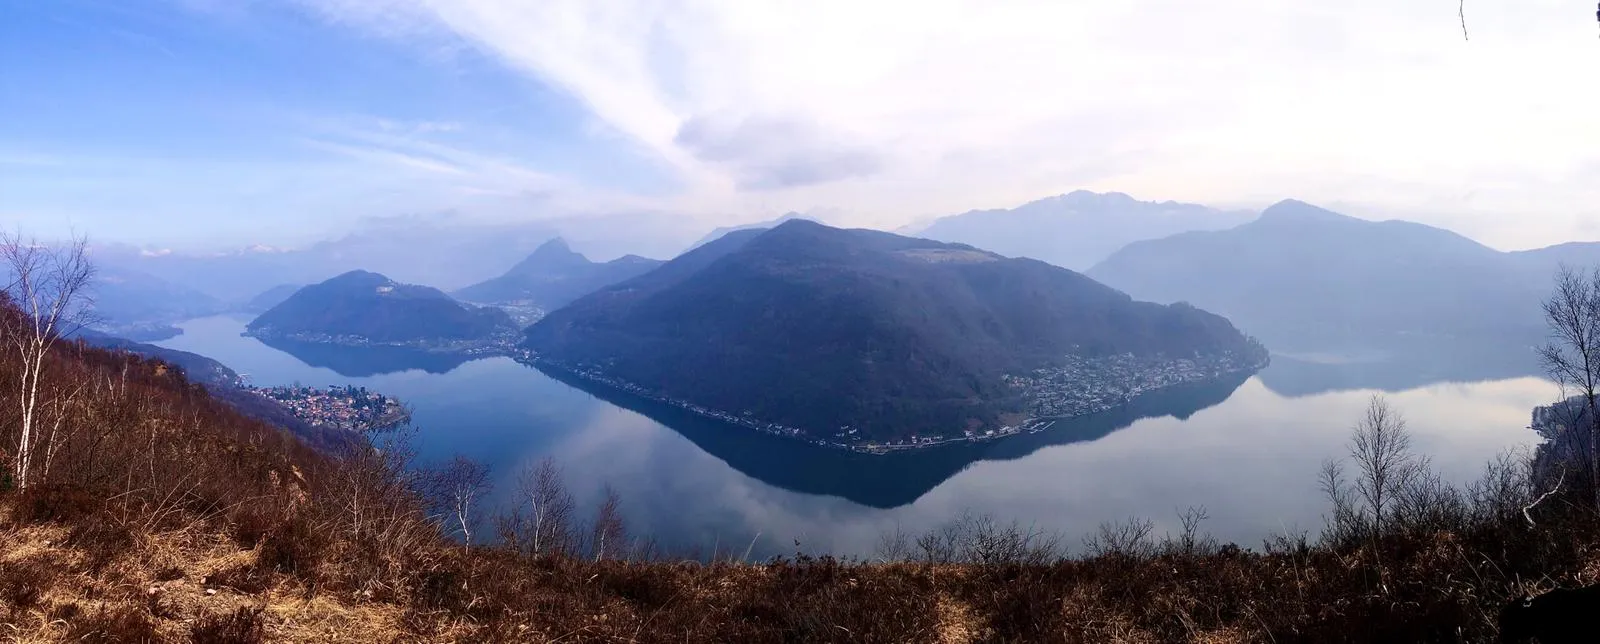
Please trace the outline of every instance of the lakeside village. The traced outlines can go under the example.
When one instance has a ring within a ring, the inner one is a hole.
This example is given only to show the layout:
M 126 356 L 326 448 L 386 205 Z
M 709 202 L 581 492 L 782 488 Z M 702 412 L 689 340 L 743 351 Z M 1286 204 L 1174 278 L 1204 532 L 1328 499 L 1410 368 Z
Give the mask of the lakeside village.
M 294 333 L 283 333 L 269 327 L 243 333 L 242 335 L 268 341 L 274 340 L 355 348 L 390 349 L 403 349 L 428 353 L 451 354 L 475 358 L 497 357 L 511 355 L 519 335 L 512 329 L 487 338 L 460 340 L 440 339 L 388 342 L 377 342 L 360 335 L 354 335 L 298 332 Z
M 597 384 L 723 422 L 824 447 L 876 454 L 967 442 L 976 442 L 1047 430 L 1060 420 L 1108 411 L 1144 395 L 1176 385 L 1206 381 L 1234 373 L 1259 371 L 1269 362 L 1265 354 L 1249 355 L 1231 352 L 1188 359 L 1139 357 L 1129 354 L 1091 358 L 1067 356 L 1060 365 L 1038 369 L 1027 376 L 1005 376 L 1007 384 L 1018 390 L 1029 403 L 1028 418 L 1020 423 L 991 430 L 965 432 L 957 436 L 939 435 L 913 436 L 905 440 L 886 443 L 858 441 L 859 429 L 844 427 L 830 438 L 819 438 L 797 428 L 667 397 L 641 386 L 609 376 L 597 368 L 579 366 L 544 358 L 523 349 L 516 354 L 518 361 L 551 367 Z
M 297 417 L 313 425 L 356 432 L 379 431 L 396 427 L 409 420 L 409 411 L 398 400 L 362 387 L 334 385 L 324 389 L 296 385 L 292 386 L 254 387 L 246 386 L 242 388 L 281 404 Z

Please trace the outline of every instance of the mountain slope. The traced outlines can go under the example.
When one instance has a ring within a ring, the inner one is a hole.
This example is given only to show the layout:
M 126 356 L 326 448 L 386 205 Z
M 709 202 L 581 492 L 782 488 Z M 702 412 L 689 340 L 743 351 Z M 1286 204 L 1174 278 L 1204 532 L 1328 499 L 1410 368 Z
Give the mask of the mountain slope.
M 545 243 L 503 275 L 456 291 L 454 295 L 462 300 L 485 303 L 526 302 L 547 310 L 558 308 L 597 289 L 641 275 L 659 266 L 662 262 L 632 255 L 601 263 L 592 262 L 582 255 L 571 250 L 562 238 L 557 237 Z
M 645 275 L 586 296 L 529 328 L 525 345 L 549 360 L 589 367 L 669 397 L 771 423 L 798 427 L 813 439 L 832 435 L 842 426 L 856 427 L 868 438 L 890 440 L 1001 427 L 1004 417 L 1027 412 L 1025 396 L 1005 377 L 1063 365 L 1070 355 L 1093 360 L 1128 353 L 1144 356 L 1249 355 L 1257 349 L 1224 319 L 1187 306 L 1166 306 L 1137 302 L 1080 274 L 1032 260 L 1006 258 L 974 248 L 863 230 L 841 230 L 797 219 L 769 230 L 722 238 Z
M 1548 284 L 1549 275 L 1518 264 L 1512 257 L 1449 231 L 1403 221 L 1374 222 L 1348 217 L 1293 200 L 1271 206 L 1258 220 L 1224 231 L 1193 232 L 1131 244 L 1091 269 L 1089 276 L 1139 297 L 1156 301 L 1186 301 L 1226 316 L 1276 350 L 1313 351 L 1373 348 L 1437 339 L 1519 332 L 1538 325 L 1538 303 Z
M 284 284 L 266 290 L 256 295 L 243 305 L 240 310 L 245 312 L 258 313 L 271 309 L 286 300 L 301 289 L 304 285 Z
M 1012 209 L 978 210 L 939 219 L 921 230 L 919 236 L 942 241 L 969 244 L 1012 257 L 1028 257 L 1075 270 L 1084 270 L 1129 243 L 1187 231 L 1223 229 L 1249 221 L 1254 214 L 1240 211 L 1222 211 L 1198 205 L 1173 202 L 1142 202 L 1121 193 L 1099 194 L 1082 190 L 1034 201 Z
M 246 329 L 257 337 L 362 344 L 418 344 L 473 342 L 489 342 L 513 328 L 509 316 L 499 309 L 467 307 L 434 288 L 397 283 L 382 275 L 364 271 L 353 271 L 321 283 L 305 287 L 252 321 Z

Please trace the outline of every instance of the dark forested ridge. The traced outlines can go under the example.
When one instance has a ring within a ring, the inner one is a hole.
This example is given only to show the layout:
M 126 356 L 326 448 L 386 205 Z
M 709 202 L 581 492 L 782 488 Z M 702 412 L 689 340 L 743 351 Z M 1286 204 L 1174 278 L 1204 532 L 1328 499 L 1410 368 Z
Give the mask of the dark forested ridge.
M 513 329 L 509 315 L 497 309 L 473 307 L 461 304 L 437 289 L 397 283 L 382 275 L 364 271 L 353 271 L 321 283 L 303 288 L 250 323 L 247 328 L 251 334 L 263 337 L 339 343 L 398 344 L 424 345 L 434 343 L 487 342 Z
M 643 274 L 659 266 L 663 262 L 634 255 L 629 255 L 607 262 L 594 262 L 573 250 L 559 237 L 544 244 L 501 276 L 456 291 L 453 295 L 467 301 L 484 303 L 527 302 L 547 310 L 557 308 L 593 291 Z
M 1009 259 L 970 247 L 865 230 L 841 230 L 797 219 L 767 231 L 741 231 L 700 247 L 648 274 L 584 297 L 529 328 L 525 344 L 544 359 L 585 366 L 675 399 L 801 429 L 815 437 L 830 435 L 845 425 L 860 429 L 865 438 L 882 440 L 999 427 L 1005 415 L 1024 411 L 1021 396 L 1003 377 L 1055 365 L 1069 355 L 1090 358 L 1127 354 L 1180 358 L 1229 353 L 1251 354 L 1261 351 L 1225 319 L 1186 305 L 1165 306 L 1140 302 L 1077 273 L 1029 259 Z

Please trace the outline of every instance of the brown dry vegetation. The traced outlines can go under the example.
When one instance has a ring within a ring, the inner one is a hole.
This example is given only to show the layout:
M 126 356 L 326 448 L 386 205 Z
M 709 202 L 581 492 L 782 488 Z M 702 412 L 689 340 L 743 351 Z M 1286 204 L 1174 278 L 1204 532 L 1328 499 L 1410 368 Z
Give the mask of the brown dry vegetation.
M 1531 511 L 1537 528 L 1522 517 L 1537 488 L 1514 462 L 1494 464 L 1480 483 L 1460 490 L 1434 482 L 1405 489 L 1378 534 L 1358 514 L 1340 515 L 1324 536 L 1284 535 L 1252 550 L 1211 542 L 1196 529 L 1156 542 L 1143 523 L 1108 526 L 1087 542 L 1088 557 L 1063 558 L 1053 537 L 970 516 L 935 534 L 885 538 L 885 562 L 800 557 L 758 564 L 684 561 L 616 545 L 625 535 L 619 516 L 601 516 L 591 524 L 572 516 L 559 490 L 530 490 L 530 498 L 556 499 L 561 525 L 532 528 L 527 511 L 501 523 L 506 545 L 465 547 L 450 538 L 422 491 L 431 480 L 410 467 L 401 434 L 376 437 L 388 447 L 319 454 L 271 426 L 240 416 L 170 369 L 126 355 L 63 344 L 46 368 L 47 397 L 64 430 L 49 470 L 25 490 L 0 490 L 0 642 L 579 642 L 1202 642 L 1485 641 L 1494 639 L 1493 617 L 1502 603 L 1527 591 L 1600 579 L 1600 527 L 1581 492 L 1549 498 Z M 14 439 L 16 399 L 0 385 L 0 451 Z M 8 358 L 0 358 L 0 384 L 12 378 Z

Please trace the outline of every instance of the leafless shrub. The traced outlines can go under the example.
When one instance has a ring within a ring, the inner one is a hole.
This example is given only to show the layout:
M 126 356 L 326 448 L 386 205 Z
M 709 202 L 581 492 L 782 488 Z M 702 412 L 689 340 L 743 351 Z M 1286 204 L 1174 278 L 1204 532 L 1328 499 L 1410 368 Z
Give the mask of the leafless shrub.
M 1491 523 L 1516 520 L 1521 511 L 1532 499 L 1531 488 L 1534 479 L 1530 459 L 1523 453 L 1508 451 L 1500 454 L 1486 463 L 1483 474 L 1476 480 L 1468 484 L 1466 491 L 1466 500 L 1473 513 L 1473 520 L 1480 523 Z
M 892 531 L 887 531 L 880 534 L 874 555 L 875 559 L 880 562 L 893 562 L 909 560 L 915 553 L 912 537 L 897 524 Z
M 1001 523 L 991 515 L 964 512 L 957 518 L 918 537 L 915 541 L 915 550 L 923 561 L 933 563 L 994 564 L 1043 564 L 1060 558 L 1060 536 L 1032 526 L 1024 526 L 1017 522 Z
M 1214 538 L 1201 532 L 1201 525 L 1210 517 L 1204 507 L 1189 507 L 1179 512 L 1181 531 L 1176 537 L 1169 534 L 1164 540 L 1160 549 L 1167 554 L 1183 556 L 1203 556 L 1215 554 L 1220 546 Z
M 1408 480 L 1396 496 L 1392 517 L 1395 530 L 1418 535 L 1451 530 L 1465 525 L 1469 519 L 1469 504 L 1461 490 L 1440 478 L 1438 474 L 1424 467 Z
M 1145 558 L 1155 553 L 1155 546 L 1150 537 L 1154 529 L 1154 523 L 1148 519 L 1130 518 L 1119 522 L 1105 522 L 1100 525 L 1095 533 L 1085 538 L 1084 544 L 1087 555 L 1095 557 Z

